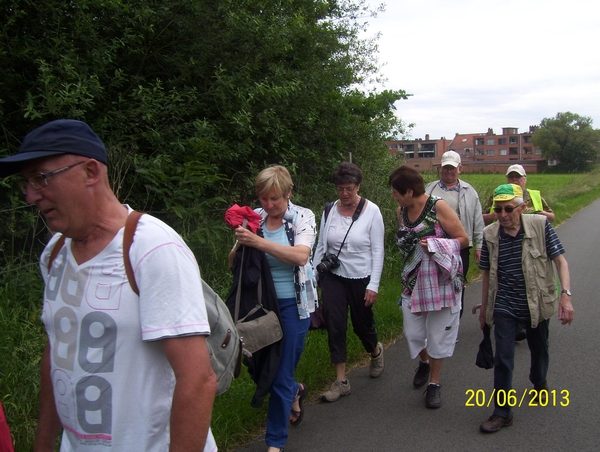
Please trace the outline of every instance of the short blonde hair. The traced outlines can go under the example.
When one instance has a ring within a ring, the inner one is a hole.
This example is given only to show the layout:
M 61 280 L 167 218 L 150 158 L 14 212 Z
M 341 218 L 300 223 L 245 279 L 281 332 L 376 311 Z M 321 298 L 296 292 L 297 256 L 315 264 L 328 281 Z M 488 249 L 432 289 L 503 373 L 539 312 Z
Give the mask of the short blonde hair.
M 273 165 L 261 171 L 256 177 L 255 184 L 256 192 L 259 197 L 268 194 L 273 188 L 280 196 L 289 194 L 294 186 L 289 171 L 284 166 L 278 165 Z

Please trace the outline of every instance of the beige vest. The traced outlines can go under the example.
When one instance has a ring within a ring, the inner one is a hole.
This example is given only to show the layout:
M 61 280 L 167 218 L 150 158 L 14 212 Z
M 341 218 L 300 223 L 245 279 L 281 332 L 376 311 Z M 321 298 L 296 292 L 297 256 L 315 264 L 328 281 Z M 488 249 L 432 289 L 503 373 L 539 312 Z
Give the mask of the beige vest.
M 521 215 L 521 220 L 524 231 L 522 254 L 522 267 L 526 286 L 527 298 L 531 319 L 531 327 L 535 328 L 540 321 L 550 318 L 557 312 L 560 295 L 557 290 L 553 265 L 546 253 L 545 229 L 546 217 L 539 215 Z M 484 239 L 488 248 L 490 257 L 489 286 L 486 314 L 486 321 L 489 326 L 493 325 L 493 317 L 495 300 L 498 289 L 497 273 L 498 267 L 499 241 L 499 223 L 495 222 L 484 229 Z

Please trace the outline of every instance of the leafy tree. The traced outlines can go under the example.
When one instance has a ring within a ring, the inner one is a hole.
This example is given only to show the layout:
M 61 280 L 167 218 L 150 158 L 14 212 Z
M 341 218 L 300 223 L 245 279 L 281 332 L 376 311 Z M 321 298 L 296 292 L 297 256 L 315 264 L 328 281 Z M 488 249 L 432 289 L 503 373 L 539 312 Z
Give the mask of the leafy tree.
M 198 244 L 214 244 L 215 235 L 226 233 L 222 225 L 223 209 L 234 202 L 249 204 L 254 203 L 253 176 L 266 165 L 278 162 L 291 168 L 298 191 L 297 201 L 318 206 L 325 200 L 333 167 L 351 152 L 356 163 L 371 162 L 386 155 L 383 140 L 403 126 L 394 114 L 394 102 L 407 97 L 404 91 L 365 92 L 358 89 L 361 83 L 378 75 L 376 42 L 359 38 L 371 12 L 362 0 L 146 0 L 142 1 L 110 0 L 0 0 L 3 27 L 0 36 L 0 125 L 3 130 L 0 155 L 14 153 L 25 133 L 52 119 L 68 117 L 87 121 L 108 146 L 111 180 L 120 199 L 140 209 L 157 213 Z M 16 202 L 0 187 L 0 204 L 8 206 Z M 16 225 L 16 230 L 27 230 L 29 226 Z
M 362 0 L 0 0 L 0 156 L 14 154 L 27 131 L 59 117 L 86 120 L 104 141 L 108 148 L 110 180 L 120 200 L 161 217 L 183 235 L 197 256 L 204 277 L 219 290 L 227 287 L 226 254 L 232 243 L 231 232 L 223 225 L 223 211 L 233 203 L 254 204 L 253 178 L 259 170 L 272 163 L 285 164 L 291 171 L 297 188 L 296 201 L 319 212 L 324 202 L 335 195 L 330 181 L 333 168 L 351 152 L 355 162 L 378 177 L 388 174 L 384 139 L 399 132 L 403 125 L 395 116 L 394 102 L 407 97 L 404 91 L 365 92 L 359 89 L 362 83 L 378 76 L 376 42 L 360 38 L 371 11 Z M 48 239 L 42 217 L 21 198 L 9 178 L 0 181 L 0 252 L 0 267 L 35 268 L 40 249 Z M 366 177 L 364 188 L 374 194 L 378 181 Z M 32 288 L 34 300 L 39 298 L 39 289 Z M 31 438 L 29 431 L 20 431 L 22 438 Z M 29 450 L 31 445 L 20 445 L 19 450 Z
M 558 160 L 561 166 L 567 171 L 583 171 L 588 170 L 593 162 L 597 159 L 600 142 L 600 130 L 592 128 L 592 118 L 568 112 L 557 114 L 555 118 L 544 118 L 541 123 L 539 129 L 533 134 L 532 139 L 533 144 L 541 149 L 545 158 Z

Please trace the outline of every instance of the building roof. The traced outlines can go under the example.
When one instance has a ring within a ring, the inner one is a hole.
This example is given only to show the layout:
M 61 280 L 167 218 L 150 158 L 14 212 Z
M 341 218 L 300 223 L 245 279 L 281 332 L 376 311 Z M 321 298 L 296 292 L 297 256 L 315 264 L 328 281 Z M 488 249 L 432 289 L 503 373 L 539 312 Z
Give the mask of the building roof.
M 452 141 L 448 147 L 448 150 L 452 150 L 456 152 L 462 156 L 469 155 L 473 155 L 473 150 L 475 139 L 475 137 L 479 137 L 483 135 L 477 133 L 473 134 L 459 134 L 457 133 Z

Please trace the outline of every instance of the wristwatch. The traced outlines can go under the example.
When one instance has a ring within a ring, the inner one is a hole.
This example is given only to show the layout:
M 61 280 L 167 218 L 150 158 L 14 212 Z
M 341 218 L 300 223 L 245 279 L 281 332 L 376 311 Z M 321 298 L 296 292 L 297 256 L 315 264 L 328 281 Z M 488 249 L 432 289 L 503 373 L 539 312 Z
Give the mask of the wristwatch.
M 567 289 L 563 289 L 561 292 L 561 294 L 564 293 L 568 295 L 570 297 L 572 296 L 571 291 Z

